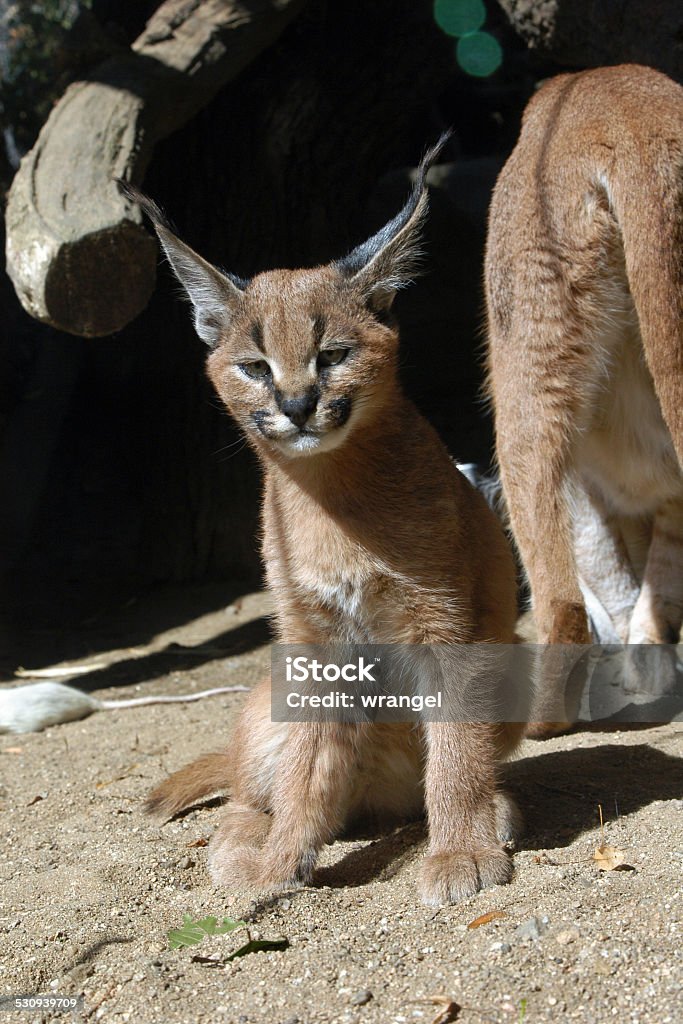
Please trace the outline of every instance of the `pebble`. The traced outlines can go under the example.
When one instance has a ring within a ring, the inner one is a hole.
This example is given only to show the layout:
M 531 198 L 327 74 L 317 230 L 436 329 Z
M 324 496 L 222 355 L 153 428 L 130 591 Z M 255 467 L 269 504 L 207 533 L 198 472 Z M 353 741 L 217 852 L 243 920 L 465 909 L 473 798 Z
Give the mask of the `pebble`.
M 561 945 L 567 945 L 575 941 L 580 938 L 580 933 L 577 927 L 570 927 L 557 932 L 554 939 Z
M 177 866 L 180 869 L 184 870 L 189 868 L 193 866 L 193 861 L 188 855 L 184 856 L 178 861 Z
M 530 939 L 535 941 L 539 939 L 547 927 L 548 919 L 545 917 L 539 920 L 537 917 L 532 917 L 518 926 L 514 933 L 514 937 L 519 940 L 523 940 Z
M 599 956 L 592 960 L 592 971 L 603 976 L 608 976 L 614 974 L 614 968 L 612 963 L 607 959 Z
M 361 1006 L 367 1004 L 373 997 L 373 993 L 369 990 L 361 990 L 351 997 L 350 1004 L 356 1006 Z

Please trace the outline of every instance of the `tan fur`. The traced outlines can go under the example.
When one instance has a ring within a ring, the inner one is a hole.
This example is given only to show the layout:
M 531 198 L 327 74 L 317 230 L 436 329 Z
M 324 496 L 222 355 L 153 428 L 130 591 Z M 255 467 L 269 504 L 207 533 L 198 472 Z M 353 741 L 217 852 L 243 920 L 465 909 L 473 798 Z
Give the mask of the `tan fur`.
M 645 67 L 627 65 L 561 76 L 546 83 L 527 106 L 520 139 L 498 180 L 491 206 L 486 263 L 490 390 L 495 410 L 498 460 L 512 527 L 529 578 L 540 641 L 550 643 L 588 643 L 590 639 L 581 587 L 592 592 L 610 617 L 615 639 L 633 644 L 661 644 L 677 640 L 683 613 L 683 277 L 683 89 L 661 74 Z M 574 707 L 565 707 L 559 663 L 549 651 L 543 668 L 540 734 L 558 729 L 571 720 Z M 660 693 L 673 686 L 673 664 L 664 656 L 655 675 L 642 673 L 637 647 L 632 650 L 627 687 Z
M 486 641 L 515 642 L 516 597 L 512 558 L 498 521 L 477 491 L 458 473 L 436 433 L 402 393 L 397 378 L 398 333 L 384 321 L 392 293 L 410 261 L 410 239 L 399 231 L 397 251 L 388 241 L 360 272 L 344 275 L 337 264 L 312 270 L 266 272 L 257 277 L 236 297 L 226 289 L 226 316 L 207 368 L 215 389 L 259 454 L 264 474 L 263 549 L 268 585 L 275 598 L 275 630 L 278 641 L 323 644 L 335 641 L 412 644 Z M 429 848 L 420 890 L 425 902 L 437 904 L 469 896 L 482 886 L 509 880 L 512 865 L 502 846 L 514 828 L 515 807 L 496 791 L 496 764 L 518 742 L 520 725 L 436 723 L 421 725 L 284 724 L 271 722 L 269 681 L 262 683 L 248 699 L 225 756 L 211 755 L 175 774 L 150 796 L 149 807 L 167 814 L 219 788 L 228 788 L 231 799 L 208 851 L 213 880 L 234 886 L 246 881 L 265 889 L 309 882 L 320 847 L 352 822 L 401 820 L 419 815 L 425 802 L 429 820 Z M 283 410 L 283 396 L 302 396 L 317 388 L 319 397 L 304 426 L 295 431 Z M 159 234 L 182 281 L 190 255 L 164 228 Z M 324 373 L 319 356 L 330 344 L 350 347 L 348 357 Z M 239 366 L 257 366 L 267 359 L 273 380 L 252 380 Z M 414 232 L 425 209 L 426 193 L 421 193 L 405 232 Z M 205 285 L 194 275 L 190 286 L 201 289 Z M 339 423 L 342 402 L 349 416 Z

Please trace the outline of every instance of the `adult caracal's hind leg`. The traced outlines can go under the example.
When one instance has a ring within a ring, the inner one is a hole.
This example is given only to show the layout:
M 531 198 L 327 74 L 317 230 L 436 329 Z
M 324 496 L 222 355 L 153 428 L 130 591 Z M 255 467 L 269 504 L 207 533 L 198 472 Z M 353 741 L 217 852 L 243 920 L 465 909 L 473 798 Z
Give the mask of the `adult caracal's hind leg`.
M 676 680 L 676 657 L 674 645 L 678 642 L 683 618 L 683 499 L 664 502 L 655 515 L 651 542 L 639 596 L 632 615 L 629 630 L 627 656 L 625 667 L 625 691 L 631 693 L 642 693 L 659 696 L 673 692 Z
M 566 705 L 567 652 L 560 649 L 561 645 L 582 645 L 590 642 L 587 616 L 579 582 L 574 548 L 572 523 L 568 501 L 575 427 L 572 423 L 570 398 L 573 390 L 569 368 L 565 368 L 565 379 L 560 378 L 562 367 L 556 367 L 555 379 L 550 382 L 537 378 L 537 390 L 530 384 L 526 395 L 510 392 L 499 396 L 496 410 L 498 422 L 506 425 L 498 432 L 497 451 L 511 524 L 529 580 L 539 644 L 549 646 L 539 649 L 537 671 L 538 683 L 537 702 L 528 734 L 540 736 L 564 730 L 572 723 L 580 695 Z M 552 386 L 552 415 L 547 415 L 549 382 Z M 529 408 L 537 410 L 530 416 Z
M 601 495 L 583 482 L 577 479 L 571 498 L 574 520 L 574 541 L 578 571 L 595 641 L 602 644 L 623 644 L 627 642 L 631 620 L 640 592 L 638 576 L 627 542 L 623 517 L 608 509 Z M 651 530 L 649 523 L 642 522 L 648 547 Z
M 662 505 L 682 498 L 683 435 L 683 185 L 680 173 L 683 131 L 683 89 L 651 68 L 624 65 L 557 77 L 540 88 L 525 110 L 519 141 L 499 177 L 490 207 L 486 275 L 490 347 L 490 386 L 495 410 L 499 461 L 513 528 L 530 580 L 540 640 L 548 644 L 587 641 L 588 633 L 571 547 L 574 510 L 568 503 L 567 481 L 589 480 L 600 489 L 611 512 L 635 520 L 656 517 Z M 651 652 L 644 645 L 671 640 L 680 622 L 679 522 L 668 537 L 655 537 L 628 629 L 629 687 L 640 688 L 649 673 L 641 662 L 662 655 L 657 686 L 667 688 L 673 680 L 665 651 Z M 548 684 L 554 670 L 541 670 L 541 692 L 552 706 L 558 679 Z M 615 624 L 620 637 L 630 610 L 631 593 Z M 642 111 L 657 94 L 656 117 L 643 120 Z M 553 663 L 560 655 L 551 648 L 543 657 Z M 614 579 L 596 579 L 606 593 Z M 540 712 L 544 718 L 556 718 L 551 705 Z M 670 571 L 661 571 L 672 552 Z

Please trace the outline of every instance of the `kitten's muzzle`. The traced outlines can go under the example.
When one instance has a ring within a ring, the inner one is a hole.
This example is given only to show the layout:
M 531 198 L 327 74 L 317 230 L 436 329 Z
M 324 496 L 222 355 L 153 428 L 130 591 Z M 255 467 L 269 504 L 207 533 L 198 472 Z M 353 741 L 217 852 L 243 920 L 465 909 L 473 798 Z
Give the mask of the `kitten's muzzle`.
M 278 403 L 280 411 L 297 427 L 302 428 L 316 409 L 318 402 L 318 394 L 317 389 L 312 389 L 301 396 L 289 398 L 282 398 Z

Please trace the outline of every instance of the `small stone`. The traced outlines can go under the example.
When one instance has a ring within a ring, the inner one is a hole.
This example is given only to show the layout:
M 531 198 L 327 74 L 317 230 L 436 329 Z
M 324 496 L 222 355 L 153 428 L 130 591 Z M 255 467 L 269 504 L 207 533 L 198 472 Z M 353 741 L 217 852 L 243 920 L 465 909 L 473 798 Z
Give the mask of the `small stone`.
M 373 997 L 373 993 L 369 990 L 361 990 L 351 997 L 350 1004 L 354 1006 L 361 1006 L 367 1004 Z
M 188 855 L 184 856 L 178 861 L 177 866 L 180 869 L 185 870 L 193 866 L 193 861 Z
M 569 927 L 558 932 L 555 936 L 555 940 L 561 945 L 567 945 L 577 940 L 581 936 L 577 927 Z
M 515 938 L 522 940 L 530 939 L 534 941 L 538 940 L 545 929 L 544 922 L 535 917 L 532 917 L 517 927 L 514 934 Z
M 608 959 L 598 956 L 592 960 L 592 968 L 594 972 L 603 976 L 611 976 L 614 972 L 614 968 Z
M 288 911 L 291 907 L 291 900 L 288 898 L 283 898 L 278 901 L 278 907 L 283 910 Z

